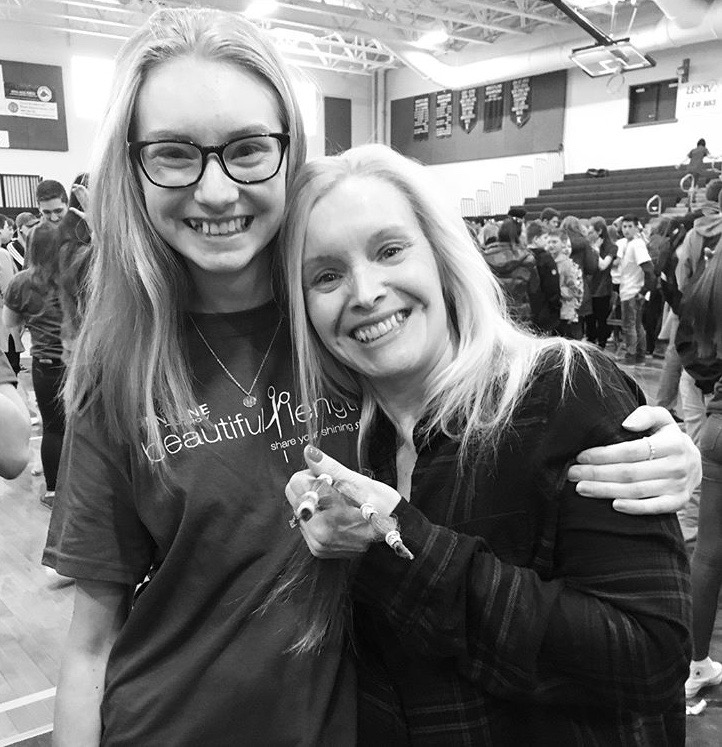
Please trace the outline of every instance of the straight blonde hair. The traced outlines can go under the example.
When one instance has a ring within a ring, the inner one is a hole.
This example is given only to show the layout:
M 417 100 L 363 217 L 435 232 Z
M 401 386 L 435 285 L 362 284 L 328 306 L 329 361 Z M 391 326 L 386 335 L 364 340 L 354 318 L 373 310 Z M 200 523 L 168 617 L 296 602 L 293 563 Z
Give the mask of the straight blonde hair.
M 515 408 L 526 392 L 541 361 L 546 355 L 555 354 L 567 380 L 573 361 L 580 356 L 592 367 L 585 346 L 560 338 L 538 337 L 511 321 L 502 290 L 466 231 L 462 218 L 445 205 L 424 167 L 381 145 L 365 145 L 336 156 L 317 159 L 303 166 L 291 189 L 280 245 L 283 273 L 287 289 L 297 373 L 303 401 L 314 401 L 321 393 L 350 398 L 362 402 L 359 453 L 362 459 L 369 426 L 379 404 L 369 381 L 334 358 L 323 345 L 308 317 L 304 296 L 302 268 L 309 217 L 316 204 L 344 180 L 353 177 L 381 180 L 393 186 L 405 197 L 435 255 L 447 309 L 456 334 L 457 351 L 453 362 L 433 381 L 424 404 L 426 433 L 439 431 L 460 441 L 462 455 L 471 447 L 496 449 L 508 425 Z
M 460 215 L 447 208 L 424 167 L 379 144 L 354 148 L 340 155 L 315 160 L 305 165 L 292 185 L 280 245 L 283 272 L 288 296 L 296 372 L 302 400 L 312 402 L 324 393 L 361 402 L 361 418 L 358 448 L 359 464 L 364 465 L 370 427 L 381 404 L 370 381 L 334 358 L 324 346 L 310 321 L 305 304 L 302 267 L 310 215 L 320 200 L 345 180 L 353 177 L 382 180 L 403 194 L 434 253 L 441 280 L 446 307 L 456 335 L 456 354 L 451 364 L 434 379 L 423 403 L 425 436 L 441 432 L 460 443 L 458 469 L 463 470 L 467 456 L 488 450 L 495 452 L 511 424 L 514 411 L 527 392 L 542 361 L 553 355 L 554 364 L 561 366 L 565 386 L 575 364 L 584 361 L 594 376 L 594 366 L 585 345 L 560 338 L 537 337 L 510 320 L 502 291 L 481 255 L 477 252 Z M 308 555 L 285 573 L 272 599 L 299 589 L 314 589 L 314 602 L 295 651 L 315 650 L 327 639 L 343 631 L 346 567 L 342 561 L 317 561 Z
M 142 446 L 140 433 L 153 442 L 160 439 L 159 415 L 181 427 L 194 403 L 189 363 L 182 333 L 191 281 L 183 259 L 158 235 L 146 211 L 142 189 L 126 145 L 133 137 L 136 101 L 149 72 L 171 59 L 190 57 L 226 62 L 254 75 L 274 93 L 283 129 L 290 134 L 286 179 L 289 184 L 306 158 L 306 144 L 300 110 L 291 86 L 290 73 L 271 41 L 255 26 L 236 13 L 187 8 L 157 10 L 120 50 L 109 102 L 96 145 L 90 177 L 91 210 L 95 259 L 91 279 L 87 312 L 78 337 L 65 390 L 66 408 L 69 416 L 99 401 L 108 433 L 121 442 Z

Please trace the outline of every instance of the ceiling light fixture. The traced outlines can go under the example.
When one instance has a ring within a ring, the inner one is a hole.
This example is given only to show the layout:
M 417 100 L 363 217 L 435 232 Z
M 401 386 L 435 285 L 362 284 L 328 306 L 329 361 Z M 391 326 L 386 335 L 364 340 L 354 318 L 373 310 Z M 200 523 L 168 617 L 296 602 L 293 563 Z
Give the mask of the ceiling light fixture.
M 444 26 L 440 24 L 435 26 L 422 34 L 414 44 L 414 46 L 420 47 L 426 49 L 434 49 L 440 47 L 448 41 L 449 35 Z
M 252 0 L 244 12 L 244 14 L 247 18 L 256 19 L 266 17 L 274 12 L 278 7 L 276 0 Z

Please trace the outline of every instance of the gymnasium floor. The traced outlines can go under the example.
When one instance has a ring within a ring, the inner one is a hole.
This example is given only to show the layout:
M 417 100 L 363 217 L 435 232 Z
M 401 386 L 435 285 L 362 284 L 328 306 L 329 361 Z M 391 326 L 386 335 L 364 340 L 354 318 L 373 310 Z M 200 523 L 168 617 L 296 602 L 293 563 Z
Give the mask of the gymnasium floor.
M 47 747 L 50 743 L 55 689 L 63 641 L 72 613 L 73 586 L 63 586 L 47 575 L 40 563 L 50 512 L 38 502 L 44 490 L 44 477 L 31 475 L 31 467 L 39 462 L 39 428 L 35 425 L 33 432 L 31 465 L 15 481 L 0 481 L 0 746 Z M 688 716 L 688 747 L 716 747 L 722 743 L 722 685 L 702 692 L 708 706 L 700 716 Z M 638 380 L 648 397 L 655 395 L 661 363 L 655 360 L 644 366 L 629 368 L 629 372 Z M 722 659 L 722 613 L 717 620 L 711 651 L 712 658 Z M 28 373 L 22 372 L 21 377 L 26 386 L 30 386 Z

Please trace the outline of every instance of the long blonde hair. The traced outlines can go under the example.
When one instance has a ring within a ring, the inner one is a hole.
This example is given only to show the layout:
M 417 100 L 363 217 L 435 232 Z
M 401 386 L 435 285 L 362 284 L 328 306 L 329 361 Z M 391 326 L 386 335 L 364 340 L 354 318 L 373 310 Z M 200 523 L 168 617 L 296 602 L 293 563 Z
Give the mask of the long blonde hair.
M 300 111 L 291 86 L 289 70 L 269 39 L 240 15 L 208 9 L 164 9 L 158 11 L 129 39 L 120 52 L 109 104 L 96 144 L 90 179 L 95 255 L 87 313 L 77 342 L 65 391 L 66 408 L 69 415 L 100 400 L 108 432 L 121 441 L 136 444 L 139 451 L 142 432 L 152 441 L 160 440 L 159 414 L 172 423 L 184 423 L 193 404 L 191 377 L 181 331 L 191 284 L 183 259 L 156 232 L 146 211 L 142 190 L 125 143 L 132 138 L 137 97 L 150 71 L 169 60 L 188 56 L 227 62 L 255 75 L 274 92 L 282 125 L 290 136 L 286 179 L 289 184 L 306 158 L 306 144 Z
M 281 234 L 281 258 L 287 289 L 297 373 L 303 401 L 314 401 L 323 393 L 349 398 L 362 402 L 359 453 L 362 460 L 368 429 L 379 404 L 370 383 L 355 371 L 336 360 L 323 345 L 307 315 L 303 290 L 302 265 L 309 217 L 316 203 L 344 180 L 351 177 L 375 178 L 393 186 L 406 198 L 437 260 L 447 310 L 457 335 L 455 360 L 433 381 L 424 404 L 426 433 L 440 431 L 460 441 L 462 455 L 472 446 L 495 450 L 508 426 L 516 406 L 526 392 L 541 359 L 548 354 L 556 354 L 566 379 L 577 351 L 587 360 L 585 347 L 561 338 L 538 338 L 516 324 L 510 319 L 502 291 L 482 257 L 475 249 L 461 217 L 446 206 L 422 166 L 381 145 L 365 145 L 336 156 L 314 160 L 303 167 L 291 187 L 286 218 Z
M 313 327 L 306 310 L 302 277 L 303 257 L 310 214 L 317 203 L 348 177 L 365 177 L 383 181 L 395 187 L 407 200 L 424 235 L 434 251 L 448 313 L 456 334 L 456 354 L 452 363 L 433 380 L 424 405 L 426 435 L 441 431 L 460 443 L 458 469 L 463 470 L 467 455 L 496 450 L 511 422 L 514 410 L 532 383 L 534 373 L 544 357 L 554 355 L 566 384 L 573 365 L 582 359 L 595 372 L 587 350 L 582 344 L 558 338 L 536 337 L 510 320 L 501 290 L 481 255 L 477 252 L 460 216 L 444 205 L 425 168 L 381 145 L 369 145 L 351 149 L 341 155 L 314 160 L 305 165 L 292 185 L 280 245 L 283 271 L 287 288 L 296 371 L 302 401 L 313 402 L 322 394 L 342 396 L 361 403 L 359 463 L 363 465 L 370 428 L 380 403 L 370 382 L 329 354 Z M 303 595 L 314 594 L 295 651 L 314 650 L 343 631 L 346 613 L 346 561 L 315 560 L 308 553 L 305 558 L 297 555 L 271 596 L 272 600 L 294 592 Z

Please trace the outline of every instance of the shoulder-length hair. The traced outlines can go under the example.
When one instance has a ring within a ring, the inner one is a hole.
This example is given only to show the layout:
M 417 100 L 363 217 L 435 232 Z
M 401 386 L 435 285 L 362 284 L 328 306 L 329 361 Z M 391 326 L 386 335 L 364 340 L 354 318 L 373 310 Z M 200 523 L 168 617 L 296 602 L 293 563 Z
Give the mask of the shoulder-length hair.
M 353 177 L 386 182 L 399 191 L 408 202 L 435 255 L 447 310 L 455 333 L 456 352 L 453 362 L 433 381 L 424 404 L 426 432 L 440 431 L 460 441 L 462 456 L 472 444 L 484 448 L 496 448 L 543 355 L 554 350 L 567 374 L 575 351 L 584 349 L 560 338 L 538 338 L 514 324 L 508 313 L 503 294 L 486 263 L 475 249 L 461 217 L 447 207 L 422 166 L 381 145 L 367 145 L 351 149 L 341 155 L 314 160 L 303 167 L 291 187 L 286 218 L 281 234 L 281 259 L 286 282 L 297 371 L 303 399 L 314 402 L 321 393 L 348 397 L 362 402 L 358 459 L 362 464 L 368 428 L 380 404 L 370 381 L 335 359 L 324 346 L 310 322 L 305 305 L 302 275 L 304 249 L 309 218 L 316 204 L 343 181 Z
M 601 239 L 600 250 L 600 254 L 602 257 L 606 257 L 614 247 L 614 242 L 610 234 L 609 229 L 604 218 L 600 216 L 595 216 L 590 219 L 590 224 L 595 231 L 597 232 Z
M 186 309 L 190 279 L 183 261 L 155 230 L 146 211 L 142 189 L 125 145 L 133 136 L 135 108 L 140 91 L 151 70 L 172 59 L 191 57 L 227 62 L 257 76 L 275 95 L 282 127 L 290 136 L 286 178 L 289 183 L 305 159 L 306 144 L 300 111 L 292 88 L 289 70 L 269 39 L 243 16 L 209 9 L 159 9 L 128 41 L 120 51 L 108 106 L 97 141 L 90 177 L 95 256 L 86 319 L 79 334 L 65 394 L 68 414 L 100 400 L 109 432 L 124 441 L 139 445 L 143 422 L 149 440 L 160 438 L 159 413 L 173 423 L 184 423 L 193 404 L 191 378 L 181 330 Z
M 592 372 L 594 368 L 583 345 L 564 339 L 536 337 L 513 323 L 508 314 L 502 292 L 483 258 L 476 250 L 461 217 L 446 206 L 423 167 L 382 145 L 365 145 L 333 157 L 320 158 L 305 165 L 292 185 L 280 244 L 283 271 L 287 286 L 296 372 L 303 401 L 314 402 L 320 395 L 347 397 L 362 404 L 358 448 L 359 464 L 364 466 L 370 426 L 381 404 L 370 381 L 332 357 L 316 333 L 306 311 L 303 283 L 303 257 L 310 214 L 321 199 L 349 177 L 385 182 L 399 191 L 408 202 L 423 233 L 432 248 L 439 272 L 446 306 L 454 331 L 456 352 L 452 363 L 434 379 L 423 405 L 425 436 L 441 431 L 460 443 L 458 469 L 463 469 L 466 456 L 496 450 L 543 357 L 554 354 L 566 384 L 572 365 L 583 357 Z M 293 592 L 313 590 L 314 602 L 295 651 L 314 650 L 342 629 L 343 566 L 332 569 L 326 560 L 319 564 L 309 556 L 286 571 L 271 599 Z
M 586 241 L 586 237 L 584 233 L 581 221 L 575 216 L 571 215 L 565 217 L 562 221 L 560 226 L 566 233 L 572 243 L 575 243 L 579 241 Z

